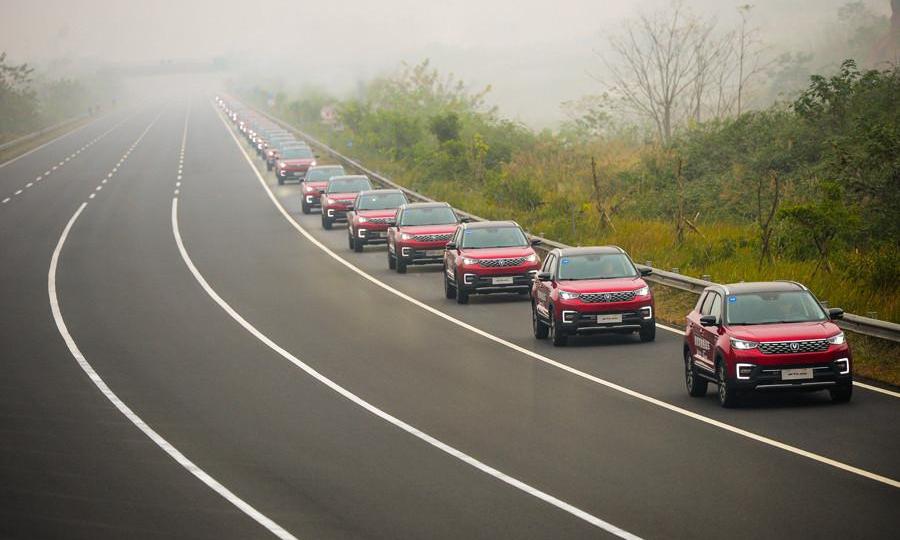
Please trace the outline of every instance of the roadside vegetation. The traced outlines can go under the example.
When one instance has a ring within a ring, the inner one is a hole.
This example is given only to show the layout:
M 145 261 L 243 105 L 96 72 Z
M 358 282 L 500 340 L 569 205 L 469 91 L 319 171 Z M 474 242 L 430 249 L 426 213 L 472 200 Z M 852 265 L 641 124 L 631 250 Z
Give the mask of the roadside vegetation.
M 48 73 L 40 72 L 27 64 L 15 64 L 8 59 L 5 53 L 0 53 L 0 143 L 8 141 L 79 115 L 99 112 L 101 103 L 108 105 L 115 94 L 116 83 L 103 77 L 91 77 L 90 84 L 71 77 L 51 78 Z

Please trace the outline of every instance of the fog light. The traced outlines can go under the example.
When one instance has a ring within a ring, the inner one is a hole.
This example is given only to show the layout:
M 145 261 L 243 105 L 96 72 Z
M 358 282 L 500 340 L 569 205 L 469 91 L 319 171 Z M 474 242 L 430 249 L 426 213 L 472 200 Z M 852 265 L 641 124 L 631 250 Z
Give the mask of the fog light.
M 402 246 L 401 251 L 402 256 L 406 257 L 410 256 L 411 252 L 411 248 L 409 247 L 403 247 Z
M 327 216 L 329 217 L 333 217 L 334 215 L 334 210 L 332 209 L 328 209 L 327 212 Z
M 643 319 L 650 319 L 653 317 L 652 310 L 652 306 L 648 306 L 641 309 Z
M 736 366 L 736 371 L 737 379 L 742 380 L 749 380 L 753 369 L 755 367 L 753 364 L 749 364 L 737 363 Z
M 570 323 L 575 322 L 578 315 L 578 311 L 564 310 L 562 313 L 562 319 L 564 323 Z
M 365 229 L 359 229 L 358 232 L 358 237 L 363 239 L 366 238 L 366 234 L 367 230 Z
M 468 274 L 464 274 L 464 283 L 467 284 L 473 284 L 475 280 L 475 274 L 471 274 L 467 273 Z
M 849 358 L 842 358 L 835 361 L 835 363 L 838 369 L 838 373 L 841 375 L 845 375 L 850 373 L 850 362 Z

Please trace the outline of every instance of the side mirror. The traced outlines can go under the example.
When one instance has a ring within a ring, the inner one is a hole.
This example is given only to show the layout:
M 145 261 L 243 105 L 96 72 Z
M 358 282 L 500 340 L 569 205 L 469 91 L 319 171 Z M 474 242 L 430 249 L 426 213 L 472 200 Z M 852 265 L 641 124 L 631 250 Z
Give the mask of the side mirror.
M 642 267 L 638 269 L 642 277 L 643 276 L 647 276 L 653 273 L 653 269 L 649 267 Z
M 355 208 L 353 204 L 348 204 L 346 208 L 347 211 L 353 211 Z
M 712 315 L 705 315 L 700 317 L 700 324 L 703 326 L 718 326 L 717 316 Z
M 537 280 L 540 281 L 551 281 L 552 279 L 552 274 L 549 272 L 539 272 L 536 276 Z
M 467 217 L 460 217 L 459 220 L 460 223 L 469 223 L 473 221 L 471 218 Z
M 844 314 L 844 310 L 840 308 L 828 308 L 828 314 L 830 318 L 836 320 L 843 319 Z
M 455 242 L 448 242 L 445 247 L 448 250 L 456 250 L 457 248 L 457 246 Z
M 531 238 L 530 243 L 532 246 L 536 246 L 542 244 L 542 240 L 539 238 Z

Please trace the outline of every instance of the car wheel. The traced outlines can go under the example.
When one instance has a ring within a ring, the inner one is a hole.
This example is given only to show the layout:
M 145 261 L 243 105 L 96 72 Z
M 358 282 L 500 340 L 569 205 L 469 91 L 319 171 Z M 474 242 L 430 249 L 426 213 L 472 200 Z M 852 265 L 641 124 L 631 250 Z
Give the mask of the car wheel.
M 468 304 L 469 300 L 469 292 L 461 288 L 457 288 L 456 294 L 457 304 Z
M 388 266 L 390 270 L 395 270 L 396 268 L 396 259 L 389 250 L 387 252 Z
M 325 230 L 329 230 L 332 228 L 332 224 L 331 220 L 326 217 L 328 216 L 323 215 L 321 219 L 322 225 L 322 226 Z
M 302 201 L 301 204 L 302 213 L 305 214 L 310 214 L 311 212 L 310 206 L 304 201 Z
M 706 396 L 708 383 L 705 379 L 698 376 L 696 368 L 691 360 L 690 351 L 686 346 L 684 352 L 685 380 L 686 388 L 690 396 L 695 397 Z
M 407 272 L 407 264 L 401 257 L 397 257 L 396 264 L 396 269 L 398 273 L 403 274 Z
M 725 360 L 720 360 L 717 364 L 716 368 L 718 392 L 717 392 L 719 403 L 723 408 L 731 408 L 737 405 L 737 398 L 733 383 L 727 379 Z
M 549 335 L 554 346 L 561 347 L 567 344 L 568 337 L 559 327 L 558 322 L 554 316 L 552 316 L 553 311 L 552 307 L 548 309 L 551 314 L 550 321 Z
M 828 389 L 833 403 L 846 403 L 850 401 L 852 396 L 852 383 L 841 385 Z
M 280 176 L 278 176 L 278 185 L 284 185 L 284 178 Z
M 537 339 L 546 339 L 549 333 L 549 329 L 547 325 L 542 321 L 541 321 L 536 309 L 536 305 L 532 304 L 532 321 L 534 337 Z
M 655 322 L 647 325 L 642 325 L 642 326 L 639 332 L 640 340 L 643 342 L 651 342 L 655 340 L 656 330 Z
M 348 228 L 348 246 L 350 250 L 352 250 L 356 251 L 356 242 L 351 229 Z
M 445 297 L 449 299 L 455 299 L 457 294 L 457 290 L 455 286 L 451 284 L 449 278 L 446 273 L 446 269 L 445 268 L 444 273 Z

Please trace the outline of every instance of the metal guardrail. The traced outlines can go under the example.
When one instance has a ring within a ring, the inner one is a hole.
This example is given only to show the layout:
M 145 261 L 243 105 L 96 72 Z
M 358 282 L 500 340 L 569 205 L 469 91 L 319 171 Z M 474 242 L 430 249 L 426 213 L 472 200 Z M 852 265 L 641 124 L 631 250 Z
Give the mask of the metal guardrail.
M 404 192 L 410 199 L 422 202 L 435 202 L 425 195 L 400 185 L 374 170 L 368 168 L 352 158 L 341 153 L 299 128 L 254 107 L 250 108 L 273 122 L 297 134 L 312 144 L 321 148 L 332 156 L 362 172 L 379 183 Z M 835 321 L 839 328 L 868 336 L 900 343 L 900 324 L 880 320 L 848 313 L 845 313 L 843 320 Z M 645 278 L 652 282 L 684 291 L 699 294 L 707 287 L 716 283 L 652 267 L 653 273 Z M 558 248 L 572 247 L 546 238 L 532 235 L 536 238 L 540 238 L 543 242 L 539 247 L 546 251 Z M 485 221 L 486 219 L 455 208 L 459 215 L 478 221 Z
M 0 151 L 2 151 L 42 135 L 53 131 L 87 117 L 85 113 L 58 123 L 41 129 L 37 131 L 7 142 L 0 145 Z

